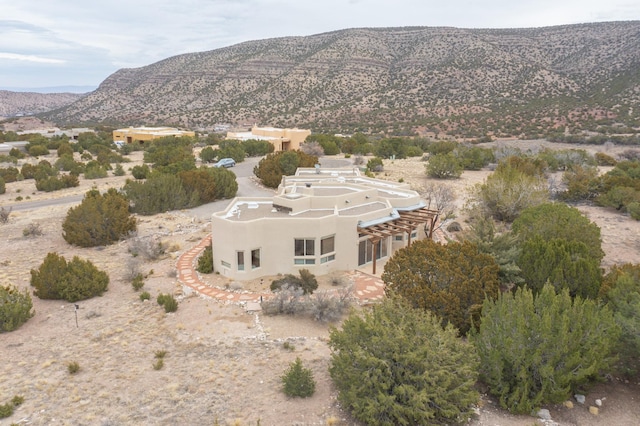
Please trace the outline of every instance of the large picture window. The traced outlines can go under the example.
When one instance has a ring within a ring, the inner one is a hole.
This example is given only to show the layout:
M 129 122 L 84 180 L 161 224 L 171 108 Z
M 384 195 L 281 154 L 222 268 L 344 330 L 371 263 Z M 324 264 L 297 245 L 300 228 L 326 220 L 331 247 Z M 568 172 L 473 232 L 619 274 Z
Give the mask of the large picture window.
M 315 239 L 295 239 L 294 248 L 295 252 L 295 256 L 311 256 L 315 255 Z

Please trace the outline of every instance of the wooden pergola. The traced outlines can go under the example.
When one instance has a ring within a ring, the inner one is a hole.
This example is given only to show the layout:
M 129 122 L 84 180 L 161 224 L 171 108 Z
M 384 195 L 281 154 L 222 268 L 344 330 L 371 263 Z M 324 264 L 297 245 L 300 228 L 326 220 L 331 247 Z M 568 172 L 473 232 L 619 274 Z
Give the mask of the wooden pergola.
M 399 234 L 408 233 L 408 238 L 407 246 L 411 246 L 411 233 L 423 224 L 428 224 L 429 228 L 428 238 L 433 238 L 433 231 L 438 220 L 439 215 L 438 211 L 432 210 L 425 207 L 416 210 L 399 212 L 400 217 L 383 223 L 365 227 L 358 227 L 359 234 L 367 235 L 373 247 L 373 274 L 376 273 L 377 244 L 381 239 L 394 236 Z

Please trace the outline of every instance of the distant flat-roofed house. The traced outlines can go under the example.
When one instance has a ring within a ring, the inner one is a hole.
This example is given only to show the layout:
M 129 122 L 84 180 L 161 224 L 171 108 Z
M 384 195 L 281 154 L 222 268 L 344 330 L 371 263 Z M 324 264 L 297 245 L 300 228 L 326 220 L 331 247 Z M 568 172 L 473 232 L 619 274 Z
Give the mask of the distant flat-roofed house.
M 127 128 L 119 129 L 113 131 L 113 141 L 122 141 L 128 144 L 135 143 L 143 143 L 155 139 L 170 136 L 180 137 L 185 136 L 194 137 L 196 132 L 190 131 L 184 131 L 176 128 L 164 127 L 131 127 Z
M 279 151 L 298 150 L 301 144 L 312 133 L 307 129 L 300 129 L 294 128 L 290 129 L 286 129 L 270 127 L 262 127 L 254 126 L 251 131 L 245 132 L 227 132 L 226 139 L 234 139 L 243 141 L 252 139 L 259 140 L 264 140 L 269 142 L 274 145 L 274 150 Z
M 438 216 L 437 212 L 426 208 L 426 203 L 406 184 L 375 179 L 362 176 L 358 169 L 299 168 L 294 176 L 284 178 L 275 196 L 268 198 L 234 198 L 225 210 L 212 214 L 212 241 L 214 269 L 222 275 L 237 280 L 248 280 L 281 273 L 294 273 L 303 268 L 309 269 L 313 274 L 320 275 L 340 270 L 351 270 L 370 267 L 375 274 L 378 263 L 382 264 L 395 250 L 409 245 L 412 240 L 430 237 Z

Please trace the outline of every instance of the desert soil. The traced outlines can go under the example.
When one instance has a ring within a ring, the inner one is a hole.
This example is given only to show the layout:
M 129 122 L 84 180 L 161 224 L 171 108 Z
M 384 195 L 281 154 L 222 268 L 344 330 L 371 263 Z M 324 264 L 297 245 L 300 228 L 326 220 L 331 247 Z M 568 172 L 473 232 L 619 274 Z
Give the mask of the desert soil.
M 195 296 L 181 297 L 178 312 L 166 315 L 154 300 L 159 293 L 182 294 L 175 277 L 175 258 L 209 234 L 209 224 L 182 210 L 139 218 L 139 235 L 158 238 L 167 246 L 167 254 L 160 259 L 141 263 L 140 268 L 147 276 L 144 290 L 151 292 L 152 301 L 142 302 L 125 277 L 132 258 L 126 241 L 107 247 L 85 249 L 69 246 L 60 235 L 68 204 L 33 210 L 12 211 L 8 224 L 0 225 L 0 284 L 29 289 L 30 270 L 39 266 L 48 252 L 56 252 L 70 259 L 76 255 L 89 260 L 110 274 L 110 289 L 103 296 L 80 302 L 78 310 L 64 301 L 43 301 L 34 297 L 35 316 L 15 332 L 0 334 L 0 404 L 9 401 L 13 395 L 22 395 L 26 400 L 9 419 L 0 420 L 0 424 L 61 425 L 113 425 L 128 424 L 163 425 L 258 425 L 358 425 L 340 408 L 327 371 L 330 353 L 327 343 L 330 326 L 301 318 L 266 316 L 247 312 L 240 306 L 223 304 Z M 588 392 L 586 405 L 547 407 L 557 425 L 640 425 L 640 384 L 611 379 Z M 637 262 L 640 249 L 640 223 L 615 212 L 589 206 L 578 207 L 602 228 L 605 265 L 623 262 Z M 122 187 L 124 177 L 112 177 L 82 182 L 80 187 L 48 194 L 37 192 L 33 181 L 8 183 L 6 194 L 0 195 L 0 206 L 12 204 L 18 196 L 36 200 L 83 193 L 94 186 L 101 190 Z M 317 384 L 315 396 L 307 399 L 289 399 L 281 392 L 280 375 L 297 356 L 313 371 Z M 492 399 L 484 395 L 478 414 L 469 425 L 529 426 L 542 423 L 531 416 L 515 416 L 500 410 Z M 424 163 L 416 159 L 387 161 L 380 177 L 392 180 L 402 179 L 416 185 L 424 183 Z M 465 172 L 461 179 L 445 183 L 454 186 L 461 206 L 468 187 L 485 179 L 489 171 Z M 269 278 L 242 284 L 246 290 L 260 291 L 270 284 Z M 44 234 L 38 237 L 23 237 L 23 228 L 38 223 Z M 202 278 L 211 285 L 223 286 L 233 284 L 214 274 Z M 162 370 L 153 369 L 155 351 L 167 351 Z M 597 399 L 604 401 L 598 415 L 589 414 L 588 407 Z M 80 364 L 80 372 L 72 376 L 67 371 L 67 364 L 74 361 Z M 322 288 L 329 288 L 335 275 L 320 278 Z M 127 170 L 142 160 L 137 153 Z M 459 220 L 464 227 L 463 213 L 459 211 Z

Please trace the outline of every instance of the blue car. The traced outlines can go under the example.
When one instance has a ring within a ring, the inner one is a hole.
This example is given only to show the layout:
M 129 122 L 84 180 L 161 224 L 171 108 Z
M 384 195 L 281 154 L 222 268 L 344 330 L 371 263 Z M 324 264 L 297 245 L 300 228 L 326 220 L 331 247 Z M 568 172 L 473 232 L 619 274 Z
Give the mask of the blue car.
M 234 167 L 236 163 L 234 162 L 236 161 L 231 158 L 222 158 L 224 159 L 220 159 L 217 163 L 213 164 L 213 167 L 226 167 L 224 168 Z

